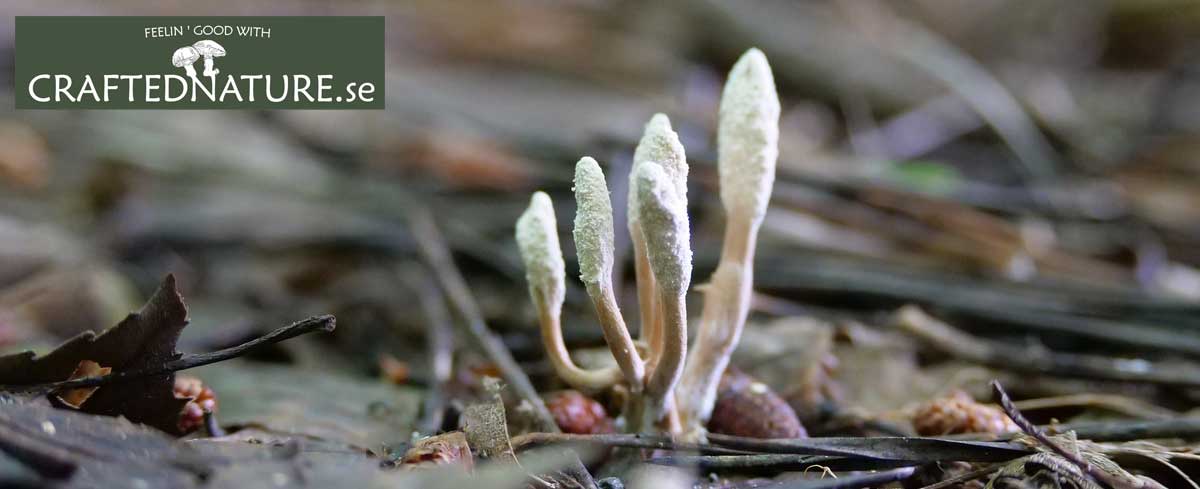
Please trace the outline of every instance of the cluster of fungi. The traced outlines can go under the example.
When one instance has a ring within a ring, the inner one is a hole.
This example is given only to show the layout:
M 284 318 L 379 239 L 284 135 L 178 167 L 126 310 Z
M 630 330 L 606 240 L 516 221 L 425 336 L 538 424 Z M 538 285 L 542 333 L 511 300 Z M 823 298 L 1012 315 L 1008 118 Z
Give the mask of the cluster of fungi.
M 538 313 L 543 342 L 556 374 L 568 385 L 590 393 L 620 385 L 629 394 L 623 413 L 627 432 L 668 434 L 697 442 L 706 438 L 705 426 L 712 413 L 720 379 L 737 344 L 749 310 L 756 239 L 772 189 L 778 150 L 778 123 L 780 107 L 771 70 L 762 52 L 751 48 L 732 67 L 720 103 L 717 138 L 721 198 L 726 218 L 723 246 L 717 269 L 704 289 L 704 306 L 692 346 L 688 344 L 686 299 L 692 272 L 689 219 L 687 212 L 687 164 L 685 151 L 665 114 L 653 115 L 634 153 L 627 204 L 628 227 L 634 256 L 640 325 L 639 339 L 633 340 L 617 303 L 611 279 L 614 259 L 614 216 L 605 177 L 596 160 L 584 156 L 576 165 L 574 187 L 577 208 L 573 231 L 581 278 L 594 305 L 606 341 L 617 363 L 614 367 L 586 370 L 573 363 L 563 339 L 560 320 L 565 291 L 565 270 L 552 200 L 543 191 L 533 194 L 529 207 L 517 221 L 516 237 L 524 263 L 531 296 Z

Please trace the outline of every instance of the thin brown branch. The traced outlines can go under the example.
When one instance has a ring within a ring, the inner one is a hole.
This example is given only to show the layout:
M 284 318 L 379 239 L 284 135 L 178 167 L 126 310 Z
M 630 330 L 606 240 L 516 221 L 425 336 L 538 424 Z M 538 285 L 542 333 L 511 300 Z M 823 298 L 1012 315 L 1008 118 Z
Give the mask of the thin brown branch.
M 465 332 L 473 339 L 500 371 L 505 381 L 514 388 L 519 397 L 528 402 L 533 408 L 539 422 L 539 429 L 548 432 L 558 432 L 559 428 L 534 386 L 502 341 L 489 328 L 459 269 L 454 262 L 449 249 L 428 210 L 420 209 L 409 212 L 410 224 L 423 258 L 432 269 L 453 306 L 466 322 Z
M 595 435 L 552 433 L 528 433 L 513 437 L 511 441 L 514 449 L 518 451 L 541 445 L 564 443 L 575 443 L 608 447 L 633 448 L 678 451 L 689 451 L 718 454 L 746 454 L 751 452 L 703 444 L 676 442 L 669 437 L 643 434 L 599 434 Z
M 704 472 L 774 474 L 781 472 L 794 472 L 805 471 L 817 468 L 848 471 L 871 470 L 879 470 L 918 465 L 910 461 L 818 455 L 786 454 L 767 453 L 763 454 L 717 455 L 674 455 L 651 458 L 645 462 L 649 464 L 693 468 Z
M 69 389 L 99 386 L 112 383 L 158 375 L 199 367 L 242 356 L 256 349 L 301 335 L 317 331 L 330 332 L 337 326 L 333 315 L 324 315 L 305 319 L 277 329 L 263 336 L 236 346 L 212 352 L 189 355 L 180 358 L 144 368 L 120 371 L 101 376 L 86 377 L 50 383 L 14 385 L 0 385 L 0 391 L 33 392 L 49 392 Z
M 453 350 L 452 326 L 446 309 L 444 297 L 438 287 L 425 279 L 424 266 L 419 269 L 409 269 L 404 274 L 404 280 L 408 286 L 416 291 L 426 324 L 426 343 L 430 366 L 430 381 L 422 407 L 422 415 L 417 424 L 417 431 L 428 434 L 436 433 L 443 424 L 446 403 L 445 388 L 452 374 Z
M 1039 442 L 1066 460 L 1079 467 L 1082 472 L 1096 482 L 1113 489 L 1134 489 L 1133 486 L 1097 468 L 1074 451 L 1069 450 L 1047 436 L 1046 433 L 1023 416 L 1001 385 L 998 380 L 993 380 L 991 384 L 995 398 L 1005 412 L 1023 432 L 1035 438 Z
M 774 453 L 852 457 L 862 457 L 879 459 L 902 460 L 921 463 L 949 460 L 980 462 L 1002 462 L 1028 455 L 1032 453 L 1026 446 L 1014 443 L 966 441 L 935 437 L 825 437 L 782 439 L 761 439 L 710 433 L 707 440 L 715 445 L 759 453 Z

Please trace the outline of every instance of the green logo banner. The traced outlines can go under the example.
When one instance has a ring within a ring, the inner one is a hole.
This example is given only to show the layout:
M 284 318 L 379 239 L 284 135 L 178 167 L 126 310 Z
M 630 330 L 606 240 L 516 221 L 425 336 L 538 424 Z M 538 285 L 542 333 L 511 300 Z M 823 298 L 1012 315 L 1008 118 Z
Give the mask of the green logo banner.
M 16 16 L 15 92 L 17 109 L 384 109 L 384 17 L 62 17 Z

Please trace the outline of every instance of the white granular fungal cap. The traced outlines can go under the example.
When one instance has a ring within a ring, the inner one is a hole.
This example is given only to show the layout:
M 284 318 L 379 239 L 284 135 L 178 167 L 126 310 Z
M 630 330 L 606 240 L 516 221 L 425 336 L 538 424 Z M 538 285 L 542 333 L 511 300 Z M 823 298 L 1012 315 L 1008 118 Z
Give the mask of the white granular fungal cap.
M 574 189 L 577 206 L 575 221 L 574 236 L 580 268 L 580 278 L 586 284 L 592 284 L 610 280 L 613 257 L 614 225 L 610 197 L 603 172 L 596 161 L 590 157 L 584 157 L 577 163 L 574 184 Z
M 636 187 L 642 230 L 652 271 L 659 284 L 680 295 L 684 294 L 690 282 L 692 267 L 692 258 L 686 200 L 680 198 L 670 178 L 658 163 L 646 162 L 636 168 Z
M 780 107 L 771 69 L 764 54 L 756 48 L 751 48 L 735 63 L 726 82 L 720 104 L 718 134 L 718 159 L 721 197 L 728 213 L 749 213 L 754 219 L 760 219 L 765 213 L 774 179 L 776 161 L 778 154 L 778 126 Z
M 543 192 L 535 192 L 528 208 L 517 221 L 516 230 L 516 238 L 525 267 L 527 279 L 531 287 L 547 295 L 553 307 L 561 306 L 565 292 L 565 267 L 557 234 L 556 219 L 551 199 Z
M 684 148 L 679 139 L 677 133 L 673 131 L 669 119 L 665 114 L 656 113 L 645 126 L 644 133 L 635 150 L 630 176 L 630 189 L 635 188 L 637 168 L 640 164 L 647 162 L 657 162 L 675 185 L 677 194 L 686 201 L 688 167 Z M 627 200 L 629 219 L 632 222 L 637 220 L 637 192 L 629 191 Z

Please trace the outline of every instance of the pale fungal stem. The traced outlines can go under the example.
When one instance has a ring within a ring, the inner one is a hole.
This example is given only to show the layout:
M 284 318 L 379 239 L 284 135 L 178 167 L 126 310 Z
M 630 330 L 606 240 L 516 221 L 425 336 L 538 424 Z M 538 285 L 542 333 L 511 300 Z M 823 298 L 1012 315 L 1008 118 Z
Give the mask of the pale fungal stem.
M 596 161 L 589 157 L 584 157 L 576 164 L 575 191 L 577 207 L 574 235 L 580 269 L 580 276 L 595 307 L 607 343 L 631 391 L 636 393 L 641 391 L 645 368 L 628 331 L 615 299 L 611 282 L 613 255 L 614 228 L 610 198 L 604 175 Z
M 659 355 L 663 348 L 663 334 L 662 330 L 663 312 L 656 292 L 657 287 L 646 249 L 645 241 L 640 224 L 635 229 L 637 235 L 631 235 L 635 257 L 635 273 L 639 279 L 637 286 L 641 319 L 643 326 L 641 332 L 641 339 L 647 348 L 647 358 L 646 362 L 647 370 L 652 371 L 658 363 Z
M 641 325 L 641 339 L 648 345 L 650 354 L 646 364 L 651 368 L 658 363 L 657 353 L 662 351 L 663 336 L 660 325 L 663 320 L 663 311 L 657 300 L 655 280 L 650 266 L 639 218 L 636 187 L 637 168 L 641 163 L 654 162 L 660 165 L 671 180 L 679 197 L 686 201 L 686 179 L 688 172 L 685 150 L 666 115 L 659 113 L 654 115 L 646 125 L 641 139 L 635 150 L 631 170 L 627 206 L 628 223 L 634 256 Z
M 636 171 L 640 163 L 635 159 L 630 171 L 630 179 L 627 203 L 627 220 L 635 269 L 635 277 L 639 308 L 640 328 L 640 338 L 648 346 L 647 367 L 652 370 L 657 363 L 659 347 L 656 342 L 658 322 L 656 318 L 657 308 L 655 293 L 655 280 L 651 269 L 638 213 L 636 190 Z
M 691 269 L 690 229 L 686 210 L 686 200 L 678 194 L 677 188 L 662 166 L 652 162 L 639 164 L 636 170 L 636 190 L 640 217 L 649 263 L 656 281 L 656 297 L 663 313 L 661 327 L 662 347 L 658 354 L 658 361 L 647 379 L 640 430 L 644 431 L 653 427 L 661 429 L 673 408 L 674 389 L 682 373 L 687 349 L 687 330 L 685 296 L 690 283 Z
M 753 281 L 753 259 L 758 229 L 765 214 L 773 183 L 778 149 L 778 123 L 780 108 L 771 70 L 763 53 L 755 48 L 744 54 L 732 68 L 722 96 L 718 128 L 718 161 L 721 197 L 727 218 L 726 229 L 720 261 L 705 294 L 705 301 L 697 337 L 677 394 L 685 435 L 690 440 L 704 439 L 706 425 L 715 403 L 717 387 L 738 342 L 748 313 Z
M 657 361 L 657 350 L 656 339 L 657 323 L 655 319 L 657 308 L 654 291 L 654 278 L 651 271 L 640 224 L 632 218 L 634 212 L 630 211 L 629 228 L 635 267 L 635 276 L 639 307 L 640 327 L 640 339 L 647 345 L 648 353 L 646 364 L 648 368 L 653 368 Z
M 585 390 L 596 390 L 608 387 L 620 381 L 623 374 L 618 367 L 596 370 L 581 369 L 572 361 L 562 336 L 561 325 L 561 310 L 565 295 L 565 267 L 558 239 L 556 221 L 552 203 L 548 195 L 542 192 L 536 192 L 531 199 L 530 206 L 517 221 L 516 238 L 524 263 L 531 297 L 537 310 L 543 343 L 554 370 L 570 386 Z

